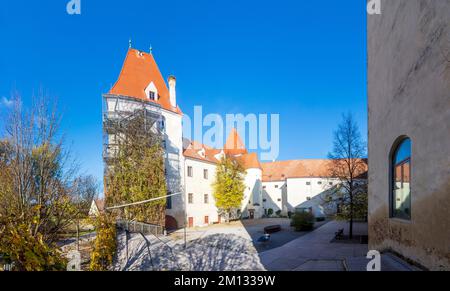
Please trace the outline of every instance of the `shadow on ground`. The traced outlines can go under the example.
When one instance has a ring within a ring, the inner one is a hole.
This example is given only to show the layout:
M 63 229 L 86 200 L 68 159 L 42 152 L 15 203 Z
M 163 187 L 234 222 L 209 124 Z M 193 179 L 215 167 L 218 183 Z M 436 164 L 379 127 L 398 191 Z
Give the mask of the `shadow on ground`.
M 143 237 L 137 234 L 133 235 L 128 243 L 128 261 L 126 254 L 126 240 L 124 234 L 119 234 L 119 248 L 114 270 L 134 271 L 171 270 L 202 271 L 237 271 L 264 270 L 263 266 L 260 264 L 258 256 L 250 241 L 240 236 L 229 234 L 218 234 L 210 235 L 190 241 L 185 249 L 183 243 L 166 239 L 165 241 L 161 241 L 155 238 L 149 238 L 150 244 L 149 247 Z
M 243 226 L 250 237 L 256 250 L 260 253 L 272 249 L 280 247 L 311 232 L 309 231 L 303 231 L 299 232 L 295 231 L 293 227 L 290 226 L 290 219 L 284 218 L 266 218 L 268 219 L 248 220 L 241 221 Z M 281 231 L 277 232 L 271 234 L 269 241 L 262 243 L 257 240 L 264 235 L 264 228 L 272 225 L 281 225 Z M 327 223 L 327 220 L 322 222 L 316 222 L 313 229 L 317 229 Z

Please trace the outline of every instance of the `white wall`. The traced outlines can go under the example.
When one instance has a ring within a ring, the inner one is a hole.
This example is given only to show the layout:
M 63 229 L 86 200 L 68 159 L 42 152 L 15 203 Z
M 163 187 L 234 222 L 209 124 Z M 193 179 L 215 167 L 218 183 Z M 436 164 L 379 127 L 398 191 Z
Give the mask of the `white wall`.
M 184 162 L 182 136 L 182 116 L 166 110 L 162 109 L 162 114 L 164 119 L 165 129 L 164 127 L 165 137 L 165 150 L 166 158 L 165 162 L 166 170 L 166 177 L 169 193 L 176 193 L 180 192 L 183 194 L 172 197 L 172 209 L 167 209 L 166 214 L 174 217 L 177 221 L 179 227 L 183 226 L 185 218 L 184 199 L 183 191 L 184 189 Z
M 262 194 L 262 170 L 256 168 L 246 169 L 246 175 L 244 181 L 246 187 L 244 193 L 244 198 L 242 202 L 241 210 L 243 217 L 249 217 L 250 215 L 249 210 L 254 210 L 254 218 L 257 219 L 262 217 L 264 213 L 263 207 Z
M 263 198 L 267 200 L 264 204 L 265 209 L 273 208 L 274 214 L 279 210 L 281 210 L 283 215 L 286 215 L 288 211 L 295 212 L 296 208 L 307 208 L 311 207 L 315 215 L 316 216 L 321 217 L 326 215 L 327 210 L 322 207 L 324 199 L 318 196 L 325 193 L 330 189 L 339 183 L 339 179 L 317 178 L 289 178 L 285 181 L 263 182 L 263 187 L 266 187 L 263 191 Z
M 186 174 L 185 182 L 186 220 L 188 224 L 188 217 L 194 218 L 194 226 L 205 226 L 205 216 L 209 216 L 209 224 L 215 223 L 219 222 L 219 215 L 218 210 L 215 204 L 212 185 L 215 181 L 216 169 L 216 164 L 206 162 L 186 157 L 184 170 Z M 249 209 L 255 209 L 255 219 L 262 217 L 264 213 L 262 205 L 262 171 L 259 169 L 248 169 L 246 172 L 244 198 L 242 202 L 241 212 L 244 217 L 249 216 Z M 188 194 L 193 193 L 194 200 L 192 204 L 188 204 Z M 189 165 L 193 170 L 193 177 L 187 177 Z M 208 169 L 208 179 L 204 180 L 203 169 Z M 209 204 L 204 203 L 204 194 L 209 194 Z M 259 207 L 254 205 L 259 203 Z
M 283 214 L 287 213 L 286 205 L 284 211 L 282 206 L 286 204 L 286 182 L 282 181 L 275 182 L 262 182 L 263 188 L 262 193 L 264 201 L 263 206 L 267 213 L 268 209 L 273 209 L 273 214 L 280 210 L 284 213 Z M 284 204 L 283 202 L 284 199 Z
M 213 190 L 212 185 L 215 181 L 216 165 L 212 163 L 205 162 L 185 157 L 185 163 L 184 170 L 186 174 L 185 179 L 186 222 L 188 224 L 188 218 L 193 216 L 194 222 L 194 226 L 205 226 L 204 220 L 206 215 L 209 217 L 209 224 L 219 222 L 218 213 L 213 195 Z M 189 193 L 192 193 L 194 198 L 193 204 L 188 204 L 188 197 Z M 188 172 L 187 170 L 190 165 L 193 170 L 193 177 L 187 177 Z M 209 204 L 204 203 L 204 194 L 209 194 Z M 208 179 L 204 179 L 204 169 L 208 169 Z

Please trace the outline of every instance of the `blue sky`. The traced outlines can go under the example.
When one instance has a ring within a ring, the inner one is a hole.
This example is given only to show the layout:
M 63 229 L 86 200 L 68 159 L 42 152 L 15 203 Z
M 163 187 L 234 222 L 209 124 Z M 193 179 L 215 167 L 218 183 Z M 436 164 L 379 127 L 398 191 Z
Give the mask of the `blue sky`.
M 151 44 L 155 58 L 164 76 L 176 74 L 178 103 L 184 112 L 192 116 L 194 105 L 203 105 L 203 113 L 280 113 L 280 159 L 325 158 L 332 145 L 332 133 L 344 112 L 353 112 L 365 138 L 367 130 L 366 95 L 366 16 L 365 1 L 263 1 L 221 1 L 207 0 L 185 1 L 160 1 L 136 0 L 120 1 L 82 0 L 82 15 L 68 15 L 66 11 L 67 0 L 27 1 L 5 0 L 0 6 L 0 111 L 4 115 L 8 108 L 4 98 L 9 98 L 12 90 L 18 90 L 27 104 L 32 93 L 42 88 L 59 100 L 59 105 L 64 115 L 63 127 L 66 137 L 79 161 L 83 172 L 102 178 L 102 130 L 101 126 L 102 94 L 107 92 L 118 76 L 128 47 L 128 41 L 131 36 L 135 48 L 148 51 Z

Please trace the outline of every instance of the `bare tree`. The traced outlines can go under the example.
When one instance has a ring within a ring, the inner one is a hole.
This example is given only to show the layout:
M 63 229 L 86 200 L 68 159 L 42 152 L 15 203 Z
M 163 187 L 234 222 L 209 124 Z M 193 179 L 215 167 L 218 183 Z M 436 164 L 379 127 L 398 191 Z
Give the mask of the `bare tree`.
M 32 110 L 25 109 L 18 93 L 14 97 L 14 107 L 6 124 L 5 135 L 0 145 L 0 230 L 9 234 L 0 236 L 0 251 L 14 256 L 14 260 L 20 270 L 44 270 L 61 268 L 62 262 L 59 258 L 57 249 L 54 245 L 60 235 L 75 219 L 79 210 L 76 203 L 76 196 L 80 196 L 79 189 L 73 186 L 77 169 L 75 162 L 71 158 L 70 151 L 65 148 L 64 139 L 59 133 L 60 116 L 57 109 L 56 102 L 50 102 L 48 97 L 41 93 L 38 97 L 33 100 Z M 32 249 L 30 254 L 28 247 Z
M 359 194 L 363 193 L 363 188 L 365 184 L 363 175 L 367 172 L 366 147 L 363 141 L 358 127 L 351 113 L 343 115 L 343 119 L 334 133 L 333 150 L 328 155 L 331 160 L 329 171 L 330 176 L 337 178 L 341 181 L 339 190 L 341 197 L 339 198 L 341 206 L 348 208 L 348 213 L 347 217 L 350 223 L 349 232 L 350 240 L 353 236 L 353 223 L 357 209 L 356 205 L 360 205 L 361 200 Z
M 83 218 L 88 216 L 91 204 L 93 200 L 98 198 L 99 190 L 99 184 L 97 180 L 94 176 L 90 175 L 84 175 L 76 177 L 72 183 L 71 193 L 74 204 L 76 205 L 79 212 L 79 217 Z

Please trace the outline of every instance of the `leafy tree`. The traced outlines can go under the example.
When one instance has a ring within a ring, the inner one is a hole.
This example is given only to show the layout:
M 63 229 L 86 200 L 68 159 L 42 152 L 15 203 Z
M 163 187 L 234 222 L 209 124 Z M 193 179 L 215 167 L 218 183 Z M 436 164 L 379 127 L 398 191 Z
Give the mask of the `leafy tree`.
M 366 186 L 366 177 L 364 176 L 367 171 L 366 148 L 365 144 L 362 139 L 359 129 L 351 114 L 344 114 L 342 122 L 338 125 L 338 129 L 334 132 L 333 151 L 328 155 L 331 160 L 329 171 L 329 175 L 340 180 L 340 187 L 337 187 L 336 194 L 329 197 L 337 196 L 337 198 L 332 199 L 328 202 L 338 203 L 341 209 L 341 218 L 348 219 L 350 224 L 349 231 L 350 240 L 353 236 L 353 222 L 357 214 L 367 211 L 367 199 L 363 196 L 367 196 L 367 191 L 363 191 Z
M 145 109 L 141 111 L 137 110 L 125 119 L 111 124 L 112 130 L 115 135 L 114 154 L 108 162 L 107 166 L 106 183 L 106 203 L 108 206 L 125 204 L 143 201 L 167 195 L 167 188 L 165 176 L 164 154 L 161 135 L 156 131 L 147 118 Z M 123 213 L 115 215 L 125 215 L 126 219 L 156 224 L 164 226 L 165 222 L 166 199 L 159 199 L 145 204 L 127 207 Z
M 117 247 L 116 236 L 116 227 L 114 221 L 111 216 L 106 214 L 101 214 L 96 220 L 96 224 L 97 234 L 96 238 L 94 242 L 94 247 L 91 254 L 90 271 L 107 271 L 113 262 L 115 252 Z
M 5 135 L 0 143 L 0 253 L 4 254 L 12 260 L 17 270 L 51 270 L 62 269 L 65 262 L 55 244 L 60 236 L 74 220 L 79 210 L 74 202 L 77 191 L 73 191 L 73 182 L 75 178 L 76 168 L 70 157 L 70 152 L 65 149 L 63 140 L 59 133 L 59 125 L 60 119 L 55 106 L 51 106 L 47 97 L 42 94 L 35 101 L 32 110 L 27 110 L 23 107 L 20 96 L 16 95 L 15 104 L 6 123 Z
M 244 195 L 245 185 L 244 183 L 245 171 L 237 161 L 231 158 L 224 156 L 217 166 L 216 175 L 216 179 L 213 185 L 214 193 L 213 193 L 216 203 L 216 207 L 227 215 L 227 222 L 228 222 L 234 210 L 240 209 Z

